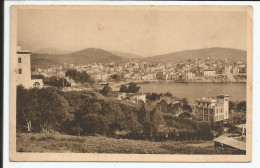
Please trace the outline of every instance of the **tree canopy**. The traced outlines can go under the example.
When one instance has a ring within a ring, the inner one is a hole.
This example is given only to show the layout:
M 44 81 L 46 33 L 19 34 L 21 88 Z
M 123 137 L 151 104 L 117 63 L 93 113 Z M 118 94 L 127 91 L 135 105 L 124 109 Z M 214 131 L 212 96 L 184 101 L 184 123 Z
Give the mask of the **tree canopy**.
M 66 80 L 68 79 L 62 78 L 58 78 L 54 76 L 50 77 L 47 77 L 43 79 L 44 86 L 45 85 L 52 86 L 60 88 L 65 87 L 70 87 L 71 85 L 71 83 Z
M 157 108 L 147 108 L 146 104 L 141 104 L 141 107 L 137 106 L 132 106 L 126 103 L 122 103 L 118 101 L 107 99 L 101 99 L 87 92 L 61 92 L 56 88 L 54 87 L 26 89 L 21 86 L 17 86 L 17 132 L 42 132 L 49 133 L 51 130 L 72 135 L 94 135 L 98 134 L 111 137 L 118 137 L 117 132 L 120 131 L 125 131 L 129 133 L 123 136 L 130 139 L 148 139 L 152 140 L 165 139 L 165 135 L 169 135 L 170 139 L 181 140 L 187 140 L 194 139 L 195 135 L 197 139 L 208 140 L 212 138 L 210 127 L 206 124 L 197 122 L 190 113 L 184 113 L 178 116 L 176 116 L 170 113 L 166 115 Z M 104 90 L 110 90 L 108 85 L 106 85 Z M 176 105 L 176 108 L 181 108 Z
M 68 109 L 69 109 L 68 101 L 58 94 L 56 89 L 52 87 L 40 89 L 25 89 L 21 86 L 17 86 L 17 111 L 18 127 L 20 123 L 23 125 L 28 124 L 25 126 L 20 126 L 21 131 L 23 127 L 27 127 L 27 131 L 32 131 L 32 129 L 36 130 L 43 130 L 47 132 L 53 129 L 59 130 L 61 128 L 61 124 L 70 116 Z M 28 128 L 28 125 L 30 125 L 31 128 Z
M 112 89 L 109 85 L 108 83 L 107 83 L 100 92 L 102 94 L 106 96 L 107 96 L 108 93 L 112 91 Z
M 94 82 L 94 81 L 89 74 L 88 75 L 85 71 L 81 72 L 80 72 L 75 69 L 69 69 L 65 72 L 65 76 L 71 78 L 69 79 L 73 79 L 76 83 L 83 83 L 81 84 L 88 83 L 93 84 Z
M 136 85 L 138 84 L 134 83 L 132 83 L 132 82 L 128 84 L 128 86 L 125 85 L 121 85 L 120 90 L 120 92 L 131 93 L 137 93 L 139 91 L 140 87 Z

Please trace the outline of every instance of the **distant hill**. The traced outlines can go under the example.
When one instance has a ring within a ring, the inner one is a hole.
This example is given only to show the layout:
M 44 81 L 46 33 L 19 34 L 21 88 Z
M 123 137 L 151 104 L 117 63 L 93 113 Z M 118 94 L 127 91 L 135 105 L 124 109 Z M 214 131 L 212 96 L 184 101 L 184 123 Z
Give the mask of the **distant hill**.
M 112 51 L 110 52 L 120 57 L 128 59 L 135 58 L 141 58 L 143 57 L 135 54 L 127 53 L 116 51 Z
M 50 47 L 52 48 L 47 48 L 35 51 L 32 53 L 39 54 L 66 54 L 73 53 L 68 51 L 59 50 L 55 48 L 54 48 Z
M 180 63 L 185 61 L 188 59 L 197 59 L 195 58 L 203 59 L 207 59 L 208 57 L 213 58 L 220 58 L 218 59 L 226 58 L 231 62 L 239 61 L 246 62 L 247 58 L 247 52 L 242 50 L 233 49 L 227 48 L 208 48 L 204 49 L 188 50 L 183 51 L 175 52 L 162 55 L 153 56 L 151 57 L 147 57 L 140 60 L 145 61 L 149 63 L 168 63 L 166 62 Z
M 106 63 L 113 62 L 118 63 L 123 61 L 124 59 L 107 51 L 100 49 L 91 48 L 87 48 L 87 49 L 82 50 L 68 54 L 38 54 L 32 53 L 31 56 L 31 62 L 32 66 L 37 65 L 51 65 L 56 64 L 61 65 L 65 63 L 72 64 L 80 64 L 99 63 Z
M 227 58 L 231 62 L 239 61 L 246 62 L 246 51 L 234 49 L 226 48 L 208 48 L 204 49 L 188 50 L 176 52 L 160 55 L 149 57 L 139 57 L 133 54 L 124 53 L 118 52 L 111 52 L 100 49 L 93 48 L 89 48 L 68 54 L 45 54 L 31 53 L 31 62 L 32 66 L 37 65 L 63 65 L 64 63 L 73 64 L 78 64 L 101 63 L 106 63 L 111 62 L 120 63 L 128 60 L 131 58 L 136 59 L 150 63 L 165 63 L 169 62 L 176 63 L 180 63 L 185 61 L 188 59 L 193 59 L 200 58 L 198 59 L 216 58 L 223 59 Z

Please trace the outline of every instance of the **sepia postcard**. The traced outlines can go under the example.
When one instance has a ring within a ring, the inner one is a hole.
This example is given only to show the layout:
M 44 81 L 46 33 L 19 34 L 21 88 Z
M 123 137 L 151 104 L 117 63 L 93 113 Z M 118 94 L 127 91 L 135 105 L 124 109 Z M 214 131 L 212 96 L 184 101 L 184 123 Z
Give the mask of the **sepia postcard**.
M 150 162 L 250 162 L 252 155 L 252 33 L 253 10 L 251 6 L 216 6 L 104 5 L 15 5 L 11 7 L 10 88 L 10 161 L 127 161 Z

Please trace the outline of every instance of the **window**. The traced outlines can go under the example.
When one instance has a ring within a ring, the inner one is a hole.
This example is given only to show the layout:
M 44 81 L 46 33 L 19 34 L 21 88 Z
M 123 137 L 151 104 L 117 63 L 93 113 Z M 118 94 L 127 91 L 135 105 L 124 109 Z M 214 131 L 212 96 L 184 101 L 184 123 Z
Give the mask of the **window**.
M 20 74 L 22 74 L 22 69 L 20 67 L 18 70 L 19 75 Z
M 206 115 L 204 115 L 204 120 L 208 121 L 208 116 Z
M 213 116 L 210 116 L 209 119 L 211 122 L 213 120 Z
M 18 63 L 21 63 L 22 61 L 22 59 L 20 58 L 18 58 Z
M 41 85 L 40 84 L 39 82 L 38 82 L 36 82 L 32 85 L 36 87 Z

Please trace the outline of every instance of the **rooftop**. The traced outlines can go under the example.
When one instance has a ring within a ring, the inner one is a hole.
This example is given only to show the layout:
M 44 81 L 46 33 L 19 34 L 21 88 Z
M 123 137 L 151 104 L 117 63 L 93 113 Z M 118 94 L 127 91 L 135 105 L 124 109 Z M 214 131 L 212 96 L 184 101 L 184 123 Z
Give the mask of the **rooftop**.
M 227 134 L 224 134 L 220 136 L 219 137 L 214 139 L 214 142 L 218 142 L 229 146 L 235 148 L 242 150 L 246 150 L 246 142 L 244 141 L 238 140 L 238 137 L 232 137 Z
M 17 52 L 30 52 L 30 50 L 22 50 L 21 46 L 17 46 Z
M 221 94 L 222 95 L 217 95 L 217 98 L 221 98 L 230 97 L 229 95 L 225 95 Z
M 207 98 L 203 97 L 201 98 L 196 100 L 196 102 L 209 102 L 207 103 L 212 102 L 218 101 L 215 99 L 216 98 L 222 98 L 231 97 L 229 95 L 225 95 L 221 94 L 222 95 L 218 95 L 214 98 L 213 97 L 211 98 Z
M 197 99 L 196 102 L 205 102 L 210 103 L 211 102 L 215 102 L 217 101 L 213 98 L 208 98 L 202 97 L 204 98 Z

